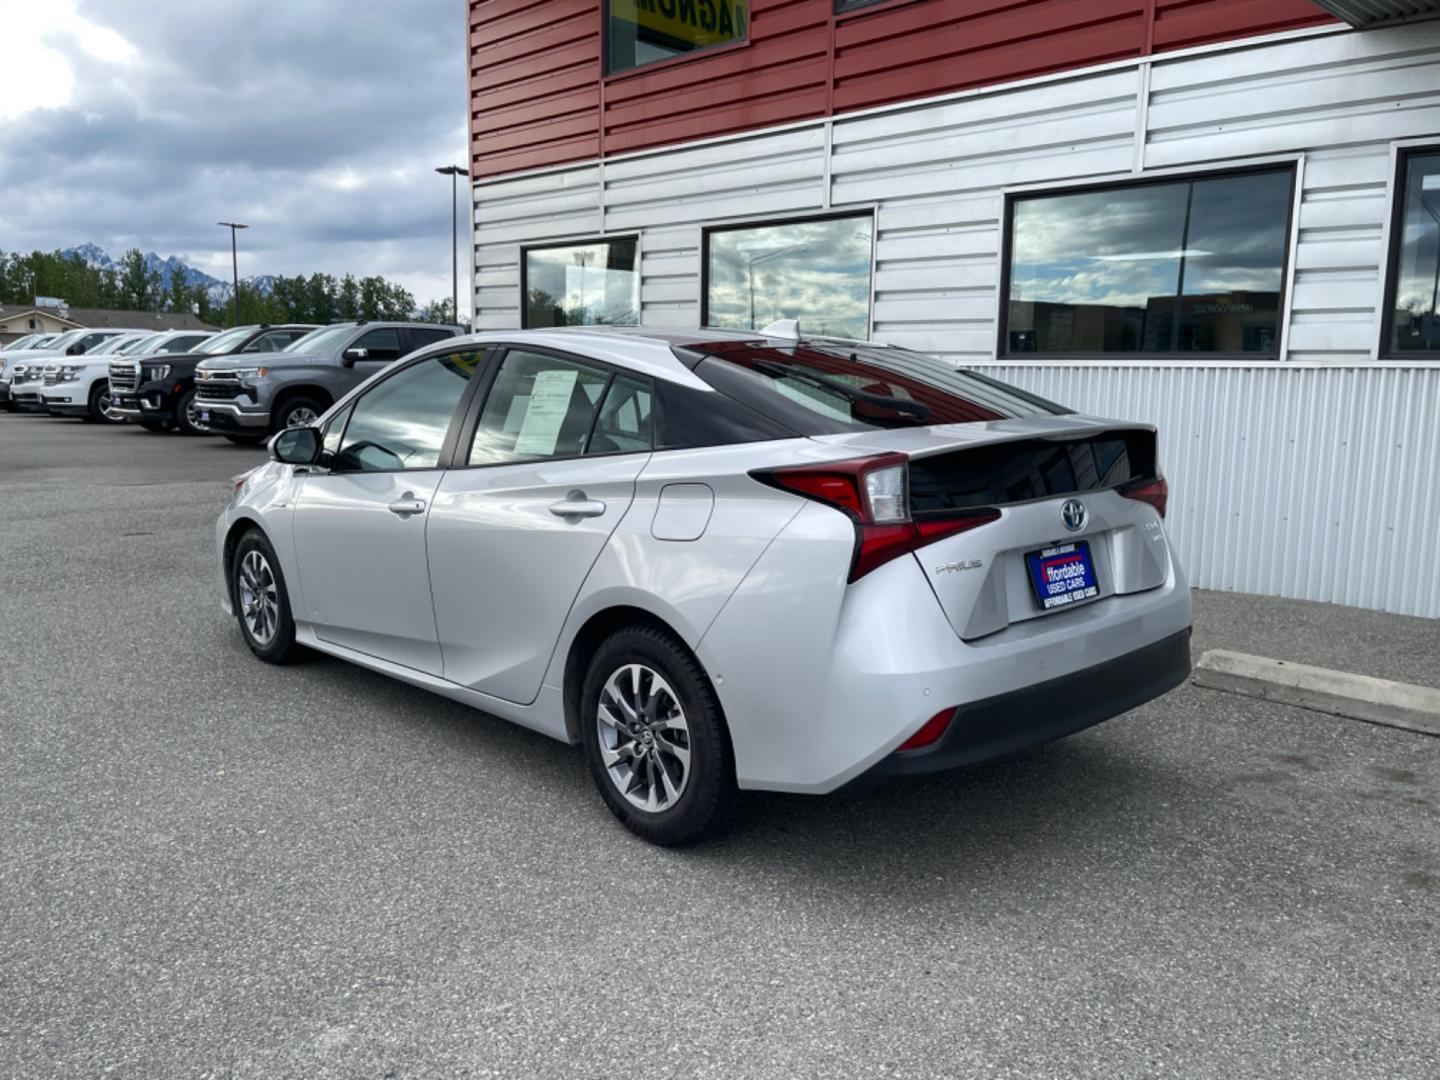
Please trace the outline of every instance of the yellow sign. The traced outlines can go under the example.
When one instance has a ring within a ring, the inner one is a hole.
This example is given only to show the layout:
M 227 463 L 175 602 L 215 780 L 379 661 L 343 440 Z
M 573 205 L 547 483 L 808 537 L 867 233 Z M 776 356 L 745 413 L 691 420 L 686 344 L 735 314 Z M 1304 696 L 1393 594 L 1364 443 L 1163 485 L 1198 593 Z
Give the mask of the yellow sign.
M 683 49 L 701 48 L 743 39 L 746 35 L 748 12 L 747 0 L 611 0 L 610 11 L 612 19 L 633 24 L 647 32 L 642 36 Z

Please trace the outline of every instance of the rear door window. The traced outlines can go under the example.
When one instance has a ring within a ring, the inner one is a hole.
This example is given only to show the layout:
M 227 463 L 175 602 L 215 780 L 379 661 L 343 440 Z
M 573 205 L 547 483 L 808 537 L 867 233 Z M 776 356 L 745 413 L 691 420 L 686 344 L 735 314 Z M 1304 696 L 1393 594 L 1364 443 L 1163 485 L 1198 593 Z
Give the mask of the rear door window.
M 455 335 L 445 330 L 434 328 L 408 328 L 408 333 L 410 340 L 410 350 L 414 351 L 428 345 L 451 338 Z
M 576 360 L 513 348 L 506 353 L 486 401 L 470 448 L 469 465 L 483 465 L 579 456 L 585 453 L 601 398 L 611 377 L 605 369 Z

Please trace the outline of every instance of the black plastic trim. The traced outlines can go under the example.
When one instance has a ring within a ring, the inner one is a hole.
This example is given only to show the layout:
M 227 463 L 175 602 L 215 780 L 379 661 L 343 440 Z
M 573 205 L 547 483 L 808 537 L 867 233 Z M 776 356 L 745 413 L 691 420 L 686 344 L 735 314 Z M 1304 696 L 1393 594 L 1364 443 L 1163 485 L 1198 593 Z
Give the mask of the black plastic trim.
M 959 706 L 943 736 L 928 748 L 891 754 L 848 785 L 861 788 L 890 780 L 965 767 L 1000 758 L 1074 734 L 1151 701 L 1184 682 L 1191 672 L 1190 628 L 1159 641 L 1093 667 L 1019 690 Z

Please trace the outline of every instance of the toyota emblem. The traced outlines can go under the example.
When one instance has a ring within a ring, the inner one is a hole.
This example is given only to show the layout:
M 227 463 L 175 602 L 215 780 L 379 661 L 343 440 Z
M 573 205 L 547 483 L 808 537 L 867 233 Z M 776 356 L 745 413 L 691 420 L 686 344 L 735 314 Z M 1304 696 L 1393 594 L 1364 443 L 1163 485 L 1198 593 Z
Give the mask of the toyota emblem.
M 1088 519 L 1088 513 L 1083 503 L 1073 498 L 1065 502 L 1061 509 L 1062 520 L 1066 528 L 1072 532 L 1076 532 L 1084 528 Z

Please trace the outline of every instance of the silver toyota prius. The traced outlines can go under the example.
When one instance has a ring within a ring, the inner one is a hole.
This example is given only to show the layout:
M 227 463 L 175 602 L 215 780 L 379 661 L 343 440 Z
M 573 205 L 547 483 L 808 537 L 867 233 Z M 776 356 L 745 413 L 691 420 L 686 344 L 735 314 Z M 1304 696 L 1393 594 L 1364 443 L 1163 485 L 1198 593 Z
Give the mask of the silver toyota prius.
M 446 341 L 398 361 L 337 401 L 313 426 L 285 430 L 270 442 L 271 461 L 240 477 L 216 533 L 226 609 L 259 659 L 286 664 L 308 648 L 331 654 L 581 746 L 606 805 L 630 830 L 657 844 L 686 844 L 724 827 L 743 788 L 815 793 L 972 764 L 1074 733 L 1165 693 L 1189 674 L 1190 593 L 1162 526 L 1167 497 L 1152 426 L 1082 416 L 1009 386 L 900 348 L 802 335 L 792 322 L 757 332 L 593 327 L 482 333 Z

